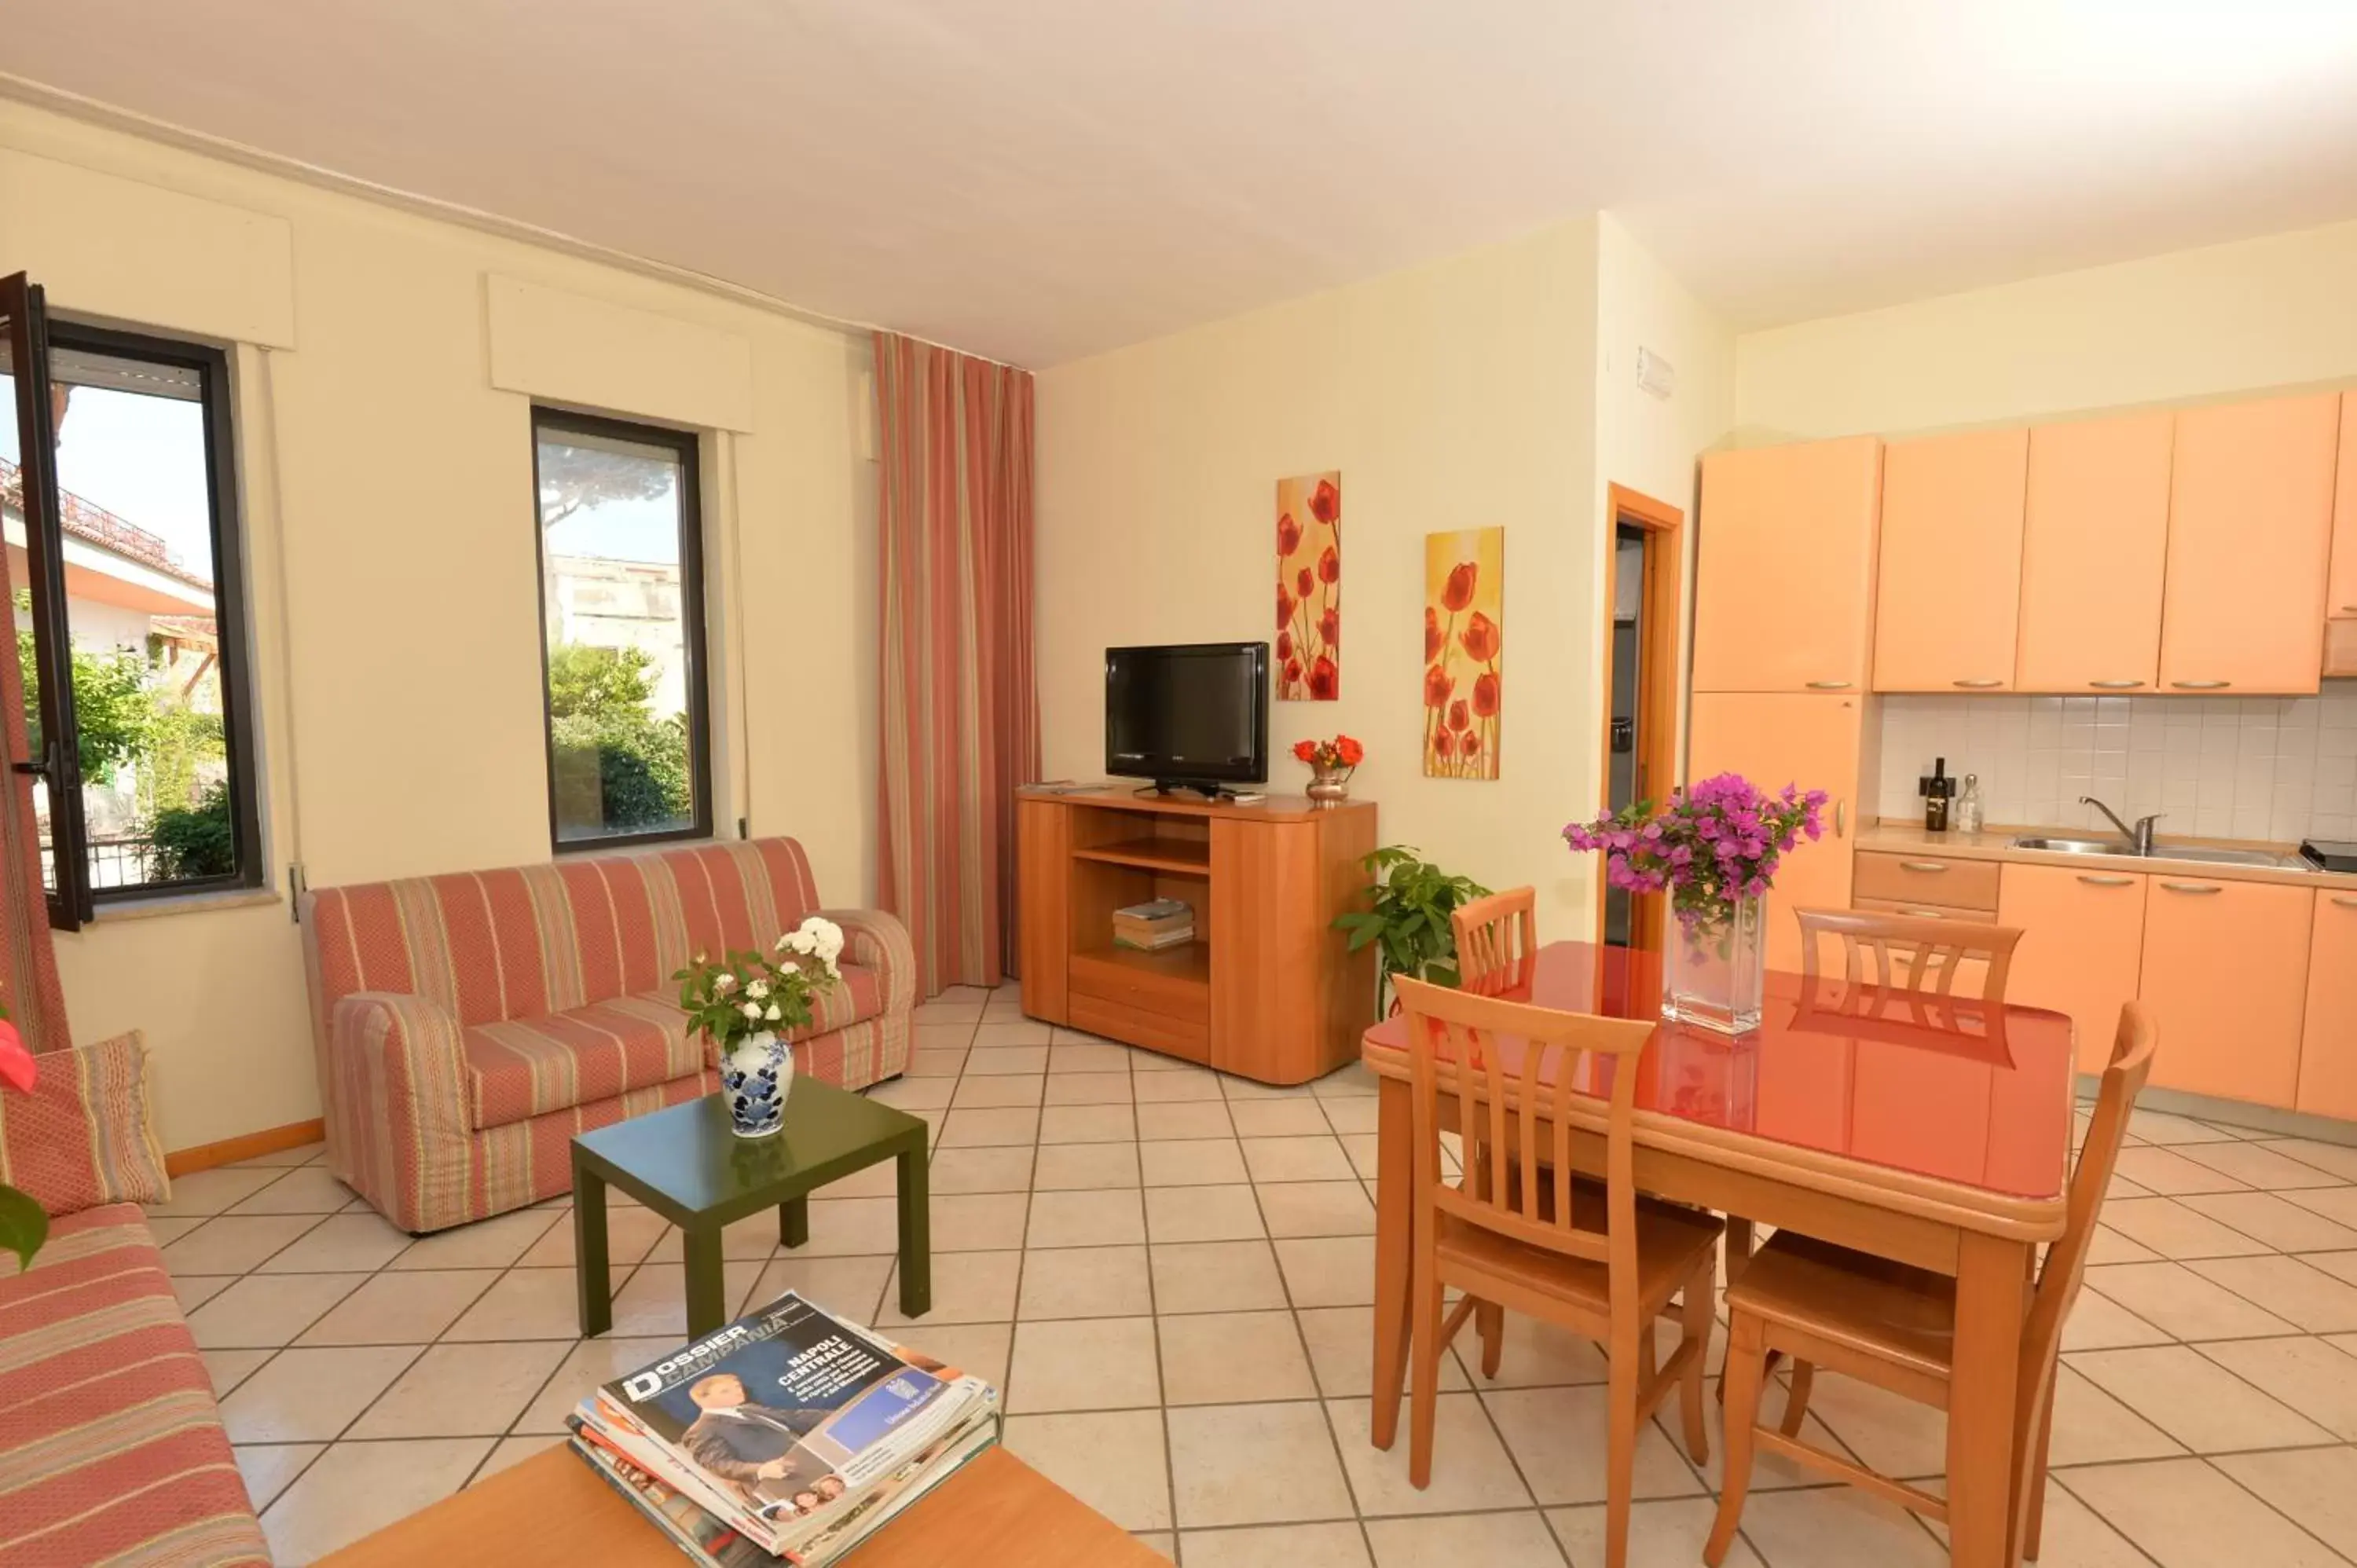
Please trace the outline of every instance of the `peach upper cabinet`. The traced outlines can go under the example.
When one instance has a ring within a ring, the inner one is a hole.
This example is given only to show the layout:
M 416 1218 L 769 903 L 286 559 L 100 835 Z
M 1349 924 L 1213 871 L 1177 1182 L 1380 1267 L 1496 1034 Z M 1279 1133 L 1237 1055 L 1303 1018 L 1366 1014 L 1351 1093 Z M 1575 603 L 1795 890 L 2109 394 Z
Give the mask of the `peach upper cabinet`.
M 2013 682 L 2018 691 L 2072 694 L 2148 691 L 2157 683 L 2169 533 L 2174 415 L 2165 413 L 2038 426 L 2029 431 L 2020 573 L 2019 632 Z
M 2140 875 L 2039 865 L 2007 864 L 2002 868 L 1996 923 L 2022 930 L 2009 970 L 2007 1001 L 2068 1013 L 2073 1020 L 2080 1070 L 2100 1073 L 2108 1058 L 2120 1008 L 2137 997 L 2143 953 L 2147 877 Z
M 2333 531 L 2327 596 L 2328 634 L 2324 674 L 2334 676 L 2357 675 L 2357 392 L 2342 395 Z
M 2163 692 L 2291 693 L 2317 691 L 2322 663 L 2327 575 L 2341 399 L 2327 394 L 2227 404 L 2179 412 L 2176 424 L 2159 675 Z
M 2149 876 L 2139 992 L 2155 1016 L 2162 1043 L 2151 1077 L 2156 1086 L 2276 1107 L 2294 1105 L 2300 1074 L 2303 1022 L 2315 895 L 2307 887 L 2155 875 Z
M 2312 946 L 2309 970 L 2305 1024 L 2296 1110 L 2357 1121 L 2357 894 L 2320 889 L 2316 893 Z
M 1884 452 L 1878 575 L 1875 616 L 1874 690 L 1885 692 L 2004 691 L 2014 685 L 2029 431 L 2010 429 L 1894 442 Z
M 1715 453 L 1703 465 L 1692 682 L 1695 693 L 1862 692 L 1867 689 L 1873 631 L 1876 543 L 1882 443 L 1869 436 Z
M 1854 798 L 1859 777 L 1863 697 L 1815 693 L 1695 693 L 1690 714 L 1689 779 L 1701 779 L 1727 771 L 1740 772 L 1765 789 L 1779 790 L 1788 782 L 1830 793 L 1824 836 L 1814 843 L 1803 841 L 1781 862 L 1770 903 L 1769 965 L 1775 969 L 1798 970 L 1802 952 L 1799 927 L 1792 912 L 1797 907 L 1846 908 L 1851 901 L 1853 858 L 1848 834 L 1857 805 Z

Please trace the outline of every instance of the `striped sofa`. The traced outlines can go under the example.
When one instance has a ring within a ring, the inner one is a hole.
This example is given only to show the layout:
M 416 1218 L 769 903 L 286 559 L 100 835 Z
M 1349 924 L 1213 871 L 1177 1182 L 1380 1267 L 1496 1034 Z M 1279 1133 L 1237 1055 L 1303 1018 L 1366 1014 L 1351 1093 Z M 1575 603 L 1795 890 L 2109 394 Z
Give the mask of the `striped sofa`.
M 271 1559 L 216 1409 L 211 1382 L 139 1206 L 117 1202 L 57 1219 L 32 1270 L 0 1278 L 0 1568 L 52 1568 L 88 1563 L 190 1568 L 194 1565 L 268 1565 Z
M 716 1085 L 704 1041 L 688 1037 L 671 976 L 695 954 L 768 946 L 809 913 L 823 913 L 844 928 L 843 983 L 822 998 L 813 1026 L 795 1032 L 796 1071 L 852 1089 L 900 1074 L 908 1063 L 914 954 L 900 922 L 884 912 L 821 909 L 805 854 L 793 839 L 770 838 L 638 854 L 570 857 L 554 864 L 311 890 L 301 908 L 330 1169 L 402 1230 L 424 1233 L 526 1206 L 570 1189 L 569 1144 L 575 1133 L 708 1092 Z

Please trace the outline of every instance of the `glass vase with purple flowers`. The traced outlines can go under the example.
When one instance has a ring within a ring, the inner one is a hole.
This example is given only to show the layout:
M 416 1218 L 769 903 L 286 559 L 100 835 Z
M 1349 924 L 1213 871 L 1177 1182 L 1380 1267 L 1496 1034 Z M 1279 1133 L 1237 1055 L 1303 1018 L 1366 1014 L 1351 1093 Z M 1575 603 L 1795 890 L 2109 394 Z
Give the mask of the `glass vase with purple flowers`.
M 1760 1024 L 1765 975 L 1766 898 L 1781 859 L 1802 840 L 1820 838 L 1826 792 L 1790 784 L 1773 796 L 1737 773 L 1726 773 L 1675 790 L 1662 809 L 1643 801 L 1593 822 L 1566 826 L 1563 836 L 1573 850 L 1602 853 L 1609 884 L 1632 893 L 1667 893 L 1677 930 L 1667 945 L 1663 1004 L 1664 1017 L 1735 1036 Z

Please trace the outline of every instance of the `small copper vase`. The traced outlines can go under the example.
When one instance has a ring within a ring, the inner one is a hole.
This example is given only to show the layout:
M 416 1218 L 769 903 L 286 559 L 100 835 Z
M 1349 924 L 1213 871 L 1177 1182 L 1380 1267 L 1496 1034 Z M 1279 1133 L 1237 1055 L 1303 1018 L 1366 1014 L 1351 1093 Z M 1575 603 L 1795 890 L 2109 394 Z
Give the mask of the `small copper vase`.
M 1333 806 L 1348 798 L 1348 781 L 1352 769 L 1347 767 L 1327 767 L 1312 765 L 1313 778 L 1306 791 L 1308 798 L 1323 806 Z

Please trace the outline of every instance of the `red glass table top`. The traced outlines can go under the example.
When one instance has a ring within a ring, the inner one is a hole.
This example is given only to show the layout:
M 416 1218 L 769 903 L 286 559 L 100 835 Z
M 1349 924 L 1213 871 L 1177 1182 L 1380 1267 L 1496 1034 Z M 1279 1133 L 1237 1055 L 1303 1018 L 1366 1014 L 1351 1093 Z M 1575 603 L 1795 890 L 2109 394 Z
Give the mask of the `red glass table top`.
M 1674 1119 L 2019 1198 L 2055 1199 L 2066 1187 L 2074 1078 L 2073 1027 L 2068 1016 L 2042 1009 L 1935 999 L 1770 971 L 1760 1028 L 1735 1038 L 1688 1026 L 1660 1023 L 1639 1060 L 1638 1115 Z M 1660 955 L 1581 942 L 1546 943 L 1519 967 L 1468 989 L 1558 1010 L 1632 1018 L 1657 1016 L 1661 984 Z M 1373 1065 L 1405 1064 L 1405 1021 L 1394 1016 L 1365 1033 L 1364 1051 Z M 1611 1072 L 1609 1061 L 1587 1057 L 1577 1069 L 1584 1077 Z M 1581 1080 L 1575 1087 L 1594 1093 L 1600 1085 Z

